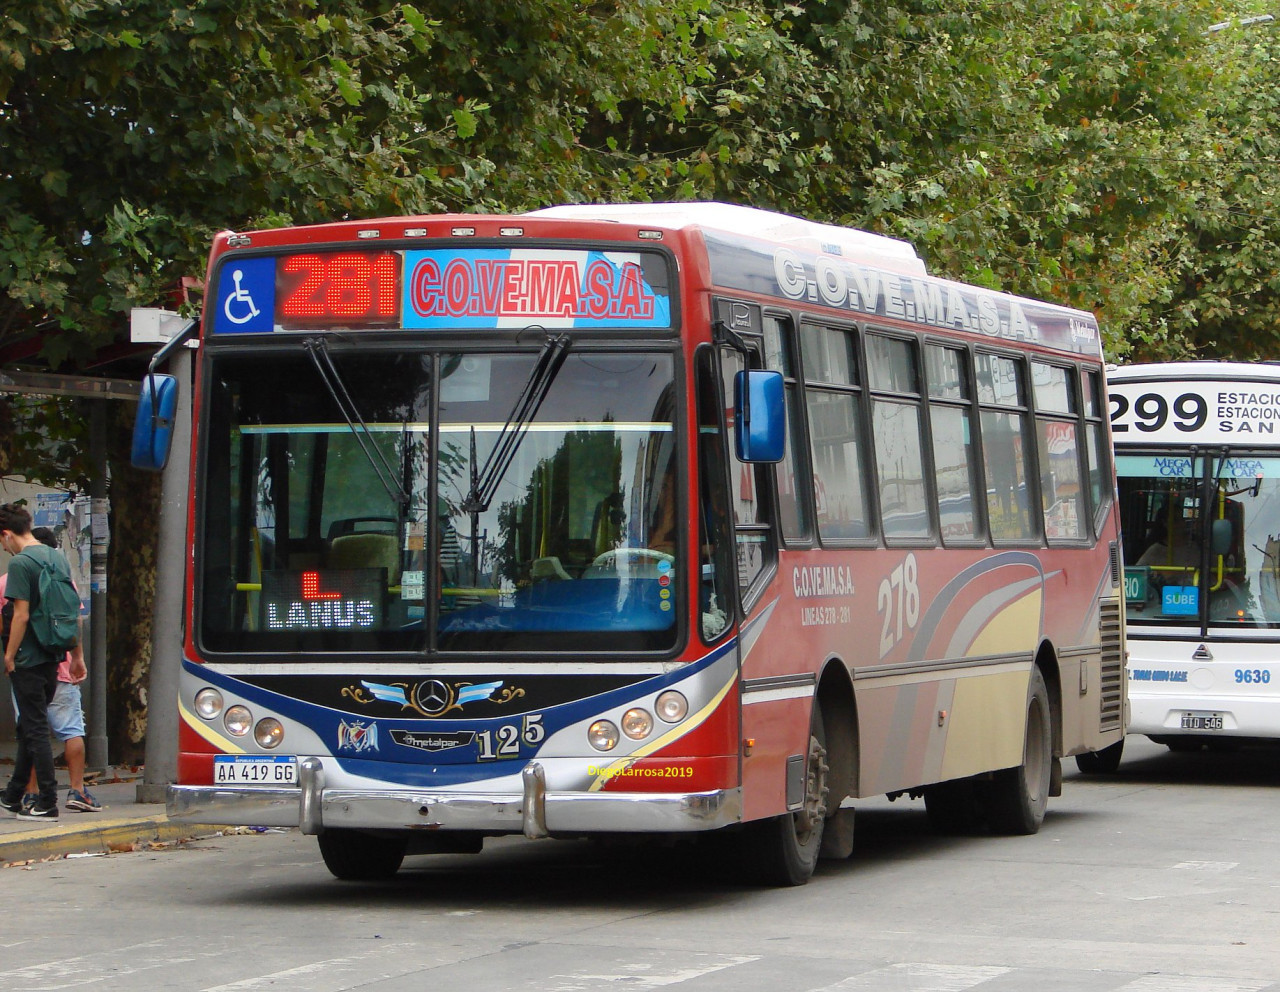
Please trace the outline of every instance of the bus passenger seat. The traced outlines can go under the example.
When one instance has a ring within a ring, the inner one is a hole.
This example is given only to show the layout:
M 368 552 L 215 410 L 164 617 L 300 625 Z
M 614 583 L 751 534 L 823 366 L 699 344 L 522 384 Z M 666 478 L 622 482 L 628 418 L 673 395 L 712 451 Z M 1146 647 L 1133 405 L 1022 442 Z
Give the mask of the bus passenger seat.
M 327 566 L 335 569 L 386 568 L 388 587 L 399 586 L 401 567 L 399 551 L 395 535 L 376 533 L 354 533 L 334 538 L 329 549 Z
M 535 582 L 547 580 L 567 580 L 572 578 L 564 568 L 558 556 L 547 556 L 534 559 L 531 564 L 531 579 Z

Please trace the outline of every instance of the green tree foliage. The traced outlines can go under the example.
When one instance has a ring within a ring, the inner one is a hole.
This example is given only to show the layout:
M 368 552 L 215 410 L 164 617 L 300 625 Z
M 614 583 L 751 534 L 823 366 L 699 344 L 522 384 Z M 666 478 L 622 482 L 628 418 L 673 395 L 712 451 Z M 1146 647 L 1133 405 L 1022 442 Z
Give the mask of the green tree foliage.
M 8 6 L 0 28 L 0 348 L 37 338 L 52 364 L 79 361 L 122 335 L 128 307 L 161 303 L 179 275 L 200 275 L 208 239 L 218 229 L 399 213 L 523 209 L 567 200 L 724 198 L 875 229 L 912 239 L 937 272 L 1097 310 L 1111 329 L 1114 354 L 1232 353 L 1231 329 L 1191 332 L 1193 322 L 1246 309 L 1249 273 L 1240 265 L 1213 305 L 1183 298 L 1200 253 L 1217 244 L 1265 247 L 1268 231 L 1239 224 L 1241 205 L 1269 183 L 1268 49 L 1255 32 L 1205 30 L 1234 10 L 1206 0 L 1173 5 L 1129 0 L 728 0 L 543 0 L 487 5 L 379 0 L 212 0 L 177 6 L 152 0 L 49 0 Z M 1253 157 L 1256 188 L 1234 188 L 1228 161 Z
M 1166 334 L 1152 340 L 1151 354 L 1159 359 L 1187 354 L 1255 360 L 1280 358 L 1280 137 L 1280 96 L 1274 83 L 1280 68 L 1280 23 L 1266 22 L 1214 31 L 1206 57 L 1215 68 L 1209 98 L 1205 103 L 1203 128 L 1187 142 L 1177 262 L 1171 273 L 1170 295 L 1154 315 Z
M 78 368 L 126 339 L 130 307 L 172 304 L 179 279 L 200 279 L 213 232 L 381 215 L 528 209 L 564 201 L 725 199 L 879 231 L 912 240 L 936 273 L 1097 311 L 1111 358 L 1268 357 L 1276 355 L 1280 284 L 1276 211 L 1279 102 L 1273 82 L 1280 27 L 1208 29 L 1257 5 L 1248 0 L 539 0 L 484 4 L 383 0 L 0 0 L 0 362 L 38 356 L 57 369 Z M 83 480 L 74 445 L 36 445 L 36 435 L 74 439 L 75 408 L 0 402 L 0 470 L 56 483 Z

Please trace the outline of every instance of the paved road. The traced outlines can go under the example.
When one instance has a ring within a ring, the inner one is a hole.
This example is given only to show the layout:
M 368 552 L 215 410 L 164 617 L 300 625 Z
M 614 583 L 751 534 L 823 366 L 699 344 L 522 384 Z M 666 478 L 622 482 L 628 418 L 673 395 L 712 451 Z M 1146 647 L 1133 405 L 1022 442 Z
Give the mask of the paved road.
M 1071 770 L 1040 835 L 1029 838 L 939 838 L 928 831 L 921 803 L 876 801 L 859 804 L 858 851 L 848 863 L 824 865 L 806 888 L 758 891 L 707 877 L 685 857 L 575 842 L 493 841 L 481 855 L 413 859 L 390 885 L 351 885 L 331 881 L 311 840 L 292 833 L 228 837 L 160 851 L 54 862 L 0 872 L 0 988 L 11 990 L 274 990 L 404 992 L 444 988 L 476 992 L 678 988 L 689 992 L 859 990 L 922 992 L 1280 992 L 1280 752 L 1180 755 L 1131 737 L 1128 757 L 1116 777 L 1086 779 Z

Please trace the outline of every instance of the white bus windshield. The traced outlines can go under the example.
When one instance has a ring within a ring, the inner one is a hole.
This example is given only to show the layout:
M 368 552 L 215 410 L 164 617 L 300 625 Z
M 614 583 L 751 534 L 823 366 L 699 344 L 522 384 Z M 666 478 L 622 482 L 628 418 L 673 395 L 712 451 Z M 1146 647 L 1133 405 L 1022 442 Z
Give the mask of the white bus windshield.
M 1148 454 L 1119 454 L 1116 459 L 1125 542 L 1126 599 L 1130 623 L 1155 624 L 1176 628 L 1266 628 L 1280 625 L 1280 456 L 1216 452 L 1205 448 L 1196 453 L 1170 450 Z

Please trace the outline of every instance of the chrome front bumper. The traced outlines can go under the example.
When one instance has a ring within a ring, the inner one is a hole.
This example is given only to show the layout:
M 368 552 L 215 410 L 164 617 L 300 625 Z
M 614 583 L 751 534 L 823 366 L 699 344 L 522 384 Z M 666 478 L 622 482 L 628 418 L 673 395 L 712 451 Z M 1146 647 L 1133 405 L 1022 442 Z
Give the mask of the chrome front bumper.
M 533 761 L 522 772 L 522 795 L 421 790 L 355 790 L 326 788 L 323 765 L 317 758 L 304 758 L 299 764 L 298 787 L 233 787 L 172 785 L 168 788 L 167 809 L 170 819 L 188 823 L 299 827 L 304 834 L 319 834 L 325 827 L 392 830 L 458 830 L 524 834 L 529 839 L 558 834 L 608 833 L 675 833 L 712 830 L 741 821 L 741 790 L 736 788 L 703 793 L 671 794 L 598 792 L 547 793 L 544 770 Z

